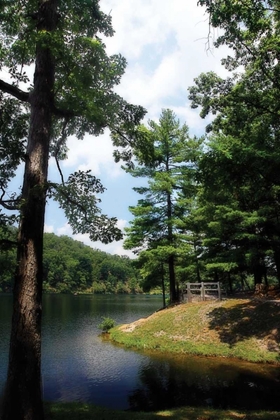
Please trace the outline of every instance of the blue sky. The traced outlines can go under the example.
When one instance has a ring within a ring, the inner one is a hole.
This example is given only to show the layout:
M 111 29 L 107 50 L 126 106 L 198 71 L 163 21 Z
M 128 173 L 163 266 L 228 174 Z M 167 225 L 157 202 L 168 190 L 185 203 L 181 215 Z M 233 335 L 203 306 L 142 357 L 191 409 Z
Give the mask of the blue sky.
M 189 126 L 190 134 L 203 135 L 205 122 L 199 118 L 198 111 L 190 108 L 187 89 L 193 84 L 193 79 L 203 72 L 212 70 L 222 75 L 226 73 L 220 64 L 221 58 L 225 56 L 225 50 L 207 51 L 208 19 L 203 8 L 197 6 L 197 0 L 101 0 L 100 5 L 103 12 L 111 14 L 115 35 L 105 40 L 109 54 L 120 53 L 129 61 L 126 72 L 116 91 L 128 101 L 135 104 L 144 106 L 148 110 L 146 119 L 157 120 L 163 108 L 171 108 L 180 120 Z M 108 132 L 98 137 L 86 136 L 83 141 L 72 138 L 68 140 L 69 153 L 68 160 L 61 164 L 66 175 L 78 169 L 91 169 L 94 175 L 100 178 L 107 190 L 102 196 L 101 208 L 106 215 L 118 217 L 120 228 L 127 226 L 131 216 L 128 207 L 137 203 L 138 196 L 132 189 L 136 181 L 122 170 L 119 164 L 115 163 L 112 156 L 113 150 Z M 70 227 L 61 210 L 53 203 L 47 203 L 45 231 L 61 235 L 68 235 L 93 247 L 115 254 L 132 256 L 132 252 L 123 250 L 121 241 L 106 245 L 97 242 L 91 243 L 87 235 L 73 235 Z M 49 179 L 55 179 L 58 175 L 54 162 L 50 162 Z M 211 34 L 212 39 L 216 34 Z

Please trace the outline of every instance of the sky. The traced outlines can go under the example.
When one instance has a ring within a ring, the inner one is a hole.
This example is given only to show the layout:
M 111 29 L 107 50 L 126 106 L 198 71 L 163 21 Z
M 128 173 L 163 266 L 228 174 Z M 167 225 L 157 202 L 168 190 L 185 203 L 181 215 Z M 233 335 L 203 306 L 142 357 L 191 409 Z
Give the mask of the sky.
M 207 41 L 209 30 L 208 17 L 202 7 L 197 6 L 197 0 L 100 0 L 101 11 L 111 15 L 115 36 L 104 39 L 108 54 L 120 53 L 125 57 L 128 63 L 125 74 L 115 91 L 128 101 L 136 105 L 142 105 L 147 111 L 144 123 L 149 119 L 157 120 L 162 110 L 168 108 L 173 110 L 182 123 L 187 123 L 191 135 L 202 135 L 206 122 L 199 117 L 199 110 L 192 110 L 188 98 L 188 87 L 194 84 L 193 79 L 203 72 L 214 71 L 221 75 L 225 72 L 220 63 L 225 54 L 225 50 L 209 50 Z M 136 180 L 122 170 L 120 164 L 115 163 L 112 155 L 113 151 L 109 134 L 107 131 L 104 135 L 98 137 L 86 136 L 82 141 L 71 137 L 68 141 L 68 159 L 60 165 L 66 175 L 77 170 L 90 169 L 94 175 L 100 179 L 107 191 L 100 196 L 102 212 L 109 216 L 118 218 L 118 226 L 123 229 L 133 219 L 128 207 L 136 204 L 140 197 L 132 189 L 136 184 Z M 55 203 L 47 203 L 46 214 L 45 231 L 61 235 L 68 235 L 93 247 L 113 254 L 133 256 L 132 252 L 123 249 L 121 241 L 105 245 L 99 242 L 90 242 L 88 235 L 74 235 L 63 213 Z M 50 161 L 49 178 L 55 180 L 58 176 L 55 163 Z M 210 33 L 212 42 L 217 34 Z

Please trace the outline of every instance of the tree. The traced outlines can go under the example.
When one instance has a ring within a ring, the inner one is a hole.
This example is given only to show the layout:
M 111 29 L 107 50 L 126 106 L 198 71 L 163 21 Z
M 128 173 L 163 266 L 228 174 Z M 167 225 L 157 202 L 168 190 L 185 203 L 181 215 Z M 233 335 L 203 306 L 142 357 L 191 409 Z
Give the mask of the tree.
M 44 419 L 41 392 L 41 330 L 43 265 L 42 260 L 44 219 L 46 195 L 58 199 L 75 230 L 88 231 L 92 240 L 98 239 L 108 242 L 121 237 L 121 232 L 115 227 L 116 219 L 102 215 L 97 205 L 99 200 L 95 195 L 104 191 L 100 181 L 89 173 L 75 172 L 65 183 L 62 175 L 62 184 L 58 185 L 48 181 L 48 162 L 50 155 L 55 158 L 60 173 L 59 161 L 67 156 L 66 140 L 69 135 L 75 135 L 81 140 L 85 133 L 99 135 L 108 126 L 113 133 L 122 133 L 123 145 L 127 145 L 144 113 L 142 108 L 128 104 L 114 92 L 114 86 L 118 84 L 125 68 L 125 59 L 118 55 L 107 57 L 104 44 L 98 34 L 113 36 L 111 18 L 100 11 L 98 0 L 66 1 L 46 0 L 23 2 L 19 0 L 12 3 L 7 1 L 1 2 L 0 11 L 1 60 L 0 67 L 9 73 L 10 83 L 0 79 L 1 109 L 15 111 L 15 119 L 7 112 L 1 113 L 1 142 L 0 157 L 4 161 L 3 165 L 5 178 L 1 182 L 1 205 L 6 209 L 18 209 L 20 213 L 20 225 L 18 238 L 17 267 L 14 290 L 14 300 L 8 373 L 2 413 L 2 419 Z M 24 157 L 25 163 L 24 181 L 21 194 L 8 197 L 6 189 L 8 181 L 14 174 L 18 164 Z M 33 63 L 34 67 L 33 83 L 29 82 L 26 71 Z M 2 155 L 6 147 L 13 148 L 10 161 Z M 8 221 L 4 215 L 1 220 Z
M 164 253 L 161 249 L 160 255 L 164 254 L 169 270 L 170 301 L 173 303 L 179 301 L 179 295 L 175 275 L 175 262 L 178 245 L 178 232 L 176 226 L 176 221 L 184 211 L 178 204 L 178 192 L 181 188 L 182 180 L 192 168 L 195 152 L 199 147 L 200 141 L 190 138 L 186 124 L 181 126 L 175 115 L 170 109 L 163 110 L 158 123 L 149 120 L 149 130 L 143 126 L 140 130 L 146 140 L 145 147 L 135 148 L 134 150 L 138 166 L 128 171 L 135 177 L 143 177 L 147 179 L 148 186 L 133 189 L 145 198 L 139 200 L 137 206 L 129 207 L 134 217 L 131 227 L 127 229 L 127 236 L 123 245 L 128 249 L 134 249 L 136 253 L 146 250 L 165 248 Z
M 163 308 L 166 308 L 166 284 L 168 284 L 167 274 L 169 270 L 168 263 L 167 265 L 169 254 L 168 256 L 168 251 L 165 246 L 157 246 L 156 248 L 148 249 L 143 251 L 139 254 L 139 258 L 135 261 L 135 265 L 140 268 L 140 272 L 143 279 L 142 286 L 144 291 L 149 291 L 153 288 L 157 288 L 161 287 L 162 294 L 163 300 Z
M 211 72 L 199 76 L 195 81 L 195 86 L 190 87 L 190 97 L 193 107 L 201 106 L 201 117 L 212 113 L 213 121 L 207 126 L 207 132 L 211 134 L 206 157 L 202 160 L 204 177 L 204 196 L 215 205 L 212 220 L 212 228 L 215 223 L 220 235 L 216 243 L 219 257 L 227 242 L 226 254 L 231 260 L 227 260 L 225 254 L 223 263 L 232 263 L 244 265 L 244 258 L 248 271 L 254 273 L 255 283 L 266 280 L 266 262 L 274 259 L 277 268 L 279 259 L 279 189 L 280 185 L 279 170 L 279 128 L 279 1 L 260 1 L 250 0 L 246 2 L 239 0 L 233 2 L 201 0 L 199 4 L 206 6 L 211 27 L 224 29 L 222 35 L 217 38 L 214 46 L 226 45 L 232 50 L 222 62 L 229 72 L 229 76 L 224 79 Z M 208 239 L 208 245 L 213 244 L 213 232 Z M 244 253 L 243 263 L 240 257 L 240 250 Z

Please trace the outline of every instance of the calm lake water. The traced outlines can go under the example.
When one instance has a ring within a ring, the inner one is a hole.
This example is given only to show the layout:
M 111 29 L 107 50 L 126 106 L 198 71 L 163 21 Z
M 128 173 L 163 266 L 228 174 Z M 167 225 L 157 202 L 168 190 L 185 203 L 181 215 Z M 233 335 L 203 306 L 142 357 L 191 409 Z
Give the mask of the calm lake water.
M 280 372 L 278 367 L 266 365 L 252 364 L 223 359 L 191 357 L 179 357 L 139 352 L 124 349 L 101 339 L 98 327 L 102 316 L 108 316 L 120 323 L 127 323 L 149 315 L 162 306 L 162 300 L 158 297 L 134 296 L 92 296 L 46 295 L 44 299 L 42 358 L 42 370 L 44 399 L 48 401 L 82 401 L 113 408 L 150 410 L 187 405 L 201 405 L 225 408 L 269 409 L 280 410 Z M 2 392 L 6 376 L 12 297 L 0 294 L 0 352 L 1 356 L 0 375 L 0 392 Z

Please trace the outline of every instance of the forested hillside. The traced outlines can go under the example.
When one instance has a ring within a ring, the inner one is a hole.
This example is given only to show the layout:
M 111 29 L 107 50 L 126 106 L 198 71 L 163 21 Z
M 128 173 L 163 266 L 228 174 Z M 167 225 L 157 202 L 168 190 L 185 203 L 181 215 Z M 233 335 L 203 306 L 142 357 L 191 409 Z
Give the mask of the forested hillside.
M 48 292 L 77 293 L 81 292 L 98 293 L 134 293 L 142 292 L 138 270 L 134 268 L 132 260 L 125 256 L 112 255 L 90 247 L 67 236 L 57 236 L 52 233 L 45 233 L 44 238 L 43 289 Z M 12 287 L 14 276 L 16 260 L 16 253 L 14 249 L 1 250 L 0 257 L 0 291 L 10 291 Z M 17 233 L 12 230 L 10 238 Z

